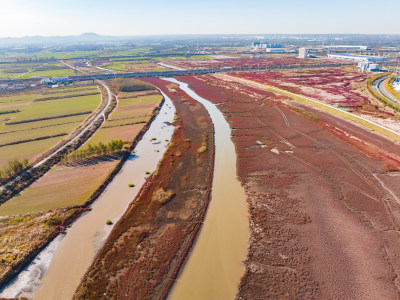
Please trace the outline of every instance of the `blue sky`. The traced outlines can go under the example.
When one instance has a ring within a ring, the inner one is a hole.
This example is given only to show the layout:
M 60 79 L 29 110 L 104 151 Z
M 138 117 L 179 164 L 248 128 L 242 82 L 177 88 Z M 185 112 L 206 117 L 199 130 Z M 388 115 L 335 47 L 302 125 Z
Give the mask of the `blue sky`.
M 199 1 L 181 0 L 107 0 L 68 0 L 64 1 L 44 0 L 0 0 L 0 37 L 36 35 L 59 35 L 80 34 L 84 32 L 93 32 L 109 35 L 132 35 L 234 33 L 339 33 L 400 33 L 400 0 L 335 0 L 331 1 L 321 0 L 230 0 L 203 0 Z

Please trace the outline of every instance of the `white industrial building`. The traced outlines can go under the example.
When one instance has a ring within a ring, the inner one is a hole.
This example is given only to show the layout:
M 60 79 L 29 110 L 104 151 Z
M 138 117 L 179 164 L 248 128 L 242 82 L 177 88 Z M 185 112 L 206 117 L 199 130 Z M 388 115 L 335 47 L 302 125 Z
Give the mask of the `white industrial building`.
M 332 49 L 339 50 L 364 50 L 362 51 L 371 50 L 368 46 L 357 45 L 333 45 L 329 46 L 323 46 L 322 48 L 330 50 Z
M 353 61 L 360 62 L 368 62 L 366 63 L 381 62 L 388 61 L 389 59 L 385 57 L 371 56 L 362 55 L 342 54 L 327 54 L 328 58 L 332 58 L 336 59 Z
M 375 63 L 371 63 L 362 61 L 360 61 L 357 66 L 358 69 L 362 72 L 373 72 L 380 71 L 380 69 L 379 65 Z
M 301 48 L 299 48 L 299 53 L 298 58 L 302 58 L 303 59 L 308 58 L 308 49 L 303 47 Z
M 266 48 L 266 52 L 269 53 L 282 53 L 291 52 L 283 48 Z
M 395 90 L 399 93 L 400 93 L 400 77 L 399 78 L 398 76 L 393 84 Z
M 283 45 L 281 44 L 273 44 L 267 43 L 255 42 L 254 41 L 253 46 L 255 50 L 264 49 L 275 49 L 279 48 L 279 49 L 283 48 Z
M 45 83 L 49 84 L 50 83 L 67 82 L 70 80 L 69 77 L 55 77 L 51 78 L 45 78 L 41 80 L 41 83 Z

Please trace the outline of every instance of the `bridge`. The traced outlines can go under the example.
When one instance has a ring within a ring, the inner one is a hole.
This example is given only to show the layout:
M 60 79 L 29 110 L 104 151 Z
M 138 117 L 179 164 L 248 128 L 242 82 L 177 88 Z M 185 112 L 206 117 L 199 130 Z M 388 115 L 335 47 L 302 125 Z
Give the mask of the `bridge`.
M 217 73 L 237 72 L 256 71 L 278 70 L 289 69 L 301 69 L 324 68 L 328 68 L 341 67 L 352 63 L 346 62 L 348 63 L 324 64 L 303 64 L 287 65 L 265 66 L 253 66 L 237 67 L 233 68 L 229 67 L 201 69 L 187 70 L 158 71 L 150 72 L 137 72 L 115 73 L 96 74 L 76 76 L 69 76 L 70 81 L 77 81 L 100 80 L 122 78 L 134 78 L 157 77 L 171 77 L 182 76 L 199 75 Z M 39 83 L 43 78 L 31 78 L 23 79 L 17 78 L 19 79 L 0 80 L 0 84 L 20 84 Z

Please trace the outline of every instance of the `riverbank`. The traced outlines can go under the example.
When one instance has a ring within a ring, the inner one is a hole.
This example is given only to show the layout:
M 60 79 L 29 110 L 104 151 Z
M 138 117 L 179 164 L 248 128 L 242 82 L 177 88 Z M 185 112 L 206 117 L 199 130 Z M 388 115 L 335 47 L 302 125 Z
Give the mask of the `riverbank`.
M 127 297 L 133 299 L 165 298 L 199 230 L 209 202 L 214 160 L 214 133 L 211 119 L 203 106 L 180 91 L 176 85 L 157 79 L 147 80 L 154 84 L 171 97 L 177 111 L 176 130 L 162 161 L 143 187 L 124 215 L 116 225 L 88 271 L 84 277 L 75 295 L 75 299 L 96 299 L 101 295 L 111 298 Z
M 400 222 L 399 216 L 400 210 L 399 146 L 384 138 L 343 120 L 268 91 L 260 90 L 237 83 L 223 81 L 210 76 L 180 77 L 180 81 L 187 82 L 196 93 L 214 102 L 225 115 L 233 130 L 233 138 L 238 156 L 239 177 L 245 189 L 249 208 L 251 236 L 245 272 L 236 299 L 263 299 L 267 298 L 298 299 L 398 299 L 400 264 L 398 260 L 400 242 L 397 232 Z

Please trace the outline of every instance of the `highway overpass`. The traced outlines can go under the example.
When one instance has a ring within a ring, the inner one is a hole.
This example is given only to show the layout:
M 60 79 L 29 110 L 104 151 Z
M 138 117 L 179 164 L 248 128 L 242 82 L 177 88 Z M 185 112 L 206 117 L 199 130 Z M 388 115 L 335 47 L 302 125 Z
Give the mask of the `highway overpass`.
M 229 67 L 206 69 L 184 70 L 180 71 L 174 70 L 170 71 L 152 72 L 138 72 L 116 73 L 95 74 L 91 75 L 73 76 L 69 76 L 71 81 L 77 81 L 100 80 L 120 78 L 133 78 L 156 77 L 173 77 L 180 76 L 197 75 L 217 73 L 237 72 L 254 71 L 270 70 L 293 69 L 329 68 L 338 67 L 350 64 L 348 63 L 339 63 L 335 64 L 309 64 L 266 66 L 261 67 L 255 66 L 241 67 L 231 68 Z M 0 84 L 21 84 L 38 83 L 42 78 L 33 78 L 23 79 L 17 78 L 19 79 L 0 80 Z

